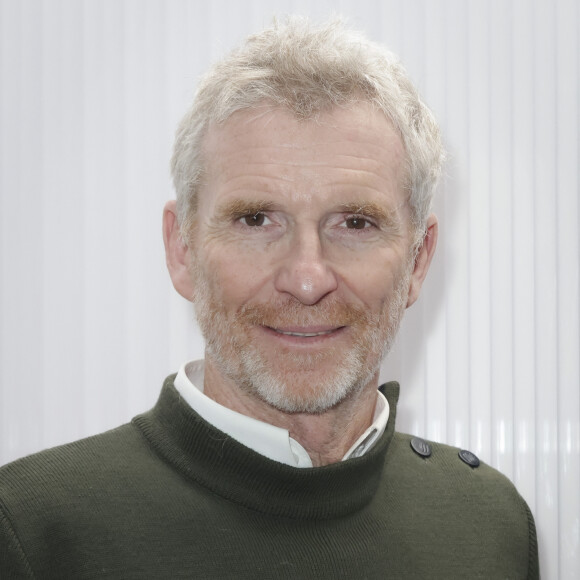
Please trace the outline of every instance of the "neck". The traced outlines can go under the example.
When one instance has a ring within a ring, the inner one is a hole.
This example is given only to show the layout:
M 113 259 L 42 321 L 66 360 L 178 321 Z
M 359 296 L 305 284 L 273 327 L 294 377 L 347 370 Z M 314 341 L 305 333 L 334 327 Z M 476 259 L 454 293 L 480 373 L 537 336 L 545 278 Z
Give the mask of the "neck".
M 372 422 L 377 399 L 378 372 L 368 384 L 351 396 L 329 409 L 321 413 L 287 413 L 273 407 L 261 399 L 241 388 L 233 381 L 222 374 L 210 358 L 206 356 L 204 386 L 204 393 L 213 400 L 226 407 L 240 413 L 289 431 L 290 436 L 301 444 L 308 453 L 315 467 L 339 462 L 358 438 L 369 426 Z

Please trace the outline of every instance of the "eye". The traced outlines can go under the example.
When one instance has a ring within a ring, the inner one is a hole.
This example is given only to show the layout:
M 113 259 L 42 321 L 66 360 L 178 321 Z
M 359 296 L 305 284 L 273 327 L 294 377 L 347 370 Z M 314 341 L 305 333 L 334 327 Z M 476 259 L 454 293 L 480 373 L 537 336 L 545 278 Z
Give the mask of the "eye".
M 361 216 L 352 216 L 345 219 L 344 223 L 344 227 L 348 229 L 356 229 L 360 230 L 364 229 L 373 225 L 369 220 Z
M 271 224 L 271 220 L 267 217 L 265 213 L 261 212 L 257 212 L 257 213 L 244 216 L 241 219 L 245 225 L 253 227 L 258 227 Z

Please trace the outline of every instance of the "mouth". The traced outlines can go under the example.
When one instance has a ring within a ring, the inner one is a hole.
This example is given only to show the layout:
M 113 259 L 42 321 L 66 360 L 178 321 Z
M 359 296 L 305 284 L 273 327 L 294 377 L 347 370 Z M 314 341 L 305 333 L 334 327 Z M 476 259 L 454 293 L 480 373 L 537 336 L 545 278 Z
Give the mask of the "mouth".
M 284 335 L 302 337 L 313 337 L 327 335 L 333 333 L 336 329 L 326 331 L 316 332 L 297 332 L 285 331 L 277 329 L 272 329 L 274 331 Z
M 322 337 L 334 334 L 345 328 L 344 326 L 341 326 L 329 328 L 318 328 L 298 329 L 278 328 L 266 326 L 267 329 L 279 335 L 301 338 L 311 338 Z

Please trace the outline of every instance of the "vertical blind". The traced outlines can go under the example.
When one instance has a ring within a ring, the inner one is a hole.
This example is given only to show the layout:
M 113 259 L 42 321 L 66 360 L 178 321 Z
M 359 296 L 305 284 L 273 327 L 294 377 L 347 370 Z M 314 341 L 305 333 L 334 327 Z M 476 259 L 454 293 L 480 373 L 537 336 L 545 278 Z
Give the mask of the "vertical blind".
M 165 270 L 160 228 L 163 201 L 173 196 L 167 169 L 174 129 L 205 67 L 244 37 L 270 23 L 272 16 L 299 12 L 320 20 L 336 13 L 398 53 L 442 124 L 448 155 L 446 173 L 435 204 L 441 227 L 438 252 L 419 302 L 408 311 L 398 342 L 383 367 L 382 377 L 399 379 L 402 385 L 399 429 L 471 450 L 512 479 L 536 515 L 543 578 L 580 578 L 579 149 L 580 8 L 577 0 L 344 0 L 311 2 L 306 0 L 171 0 L 0 0 L 0 463 L 118 425 L 155 403 L 163 378 L 186 360 L 202 357 L 203 345 L 189 305 L 174 293 Z

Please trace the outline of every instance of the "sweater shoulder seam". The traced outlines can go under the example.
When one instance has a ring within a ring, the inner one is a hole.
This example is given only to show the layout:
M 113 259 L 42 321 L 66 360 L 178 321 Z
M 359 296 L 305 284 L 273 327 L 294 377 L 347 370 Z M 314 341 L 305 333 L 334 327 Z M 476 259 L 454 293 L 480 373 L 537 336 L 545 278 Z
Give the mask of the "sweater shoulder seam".
M 521 498 L 524 508 L 527 520 L 528 528 L 528 549 L 527 570 L 526 577 L 530 580 L 535 580 L 539 579 L 539 573 L 537 561 L 537 539 L 534 519 L 529 507 L 523 498 Z

